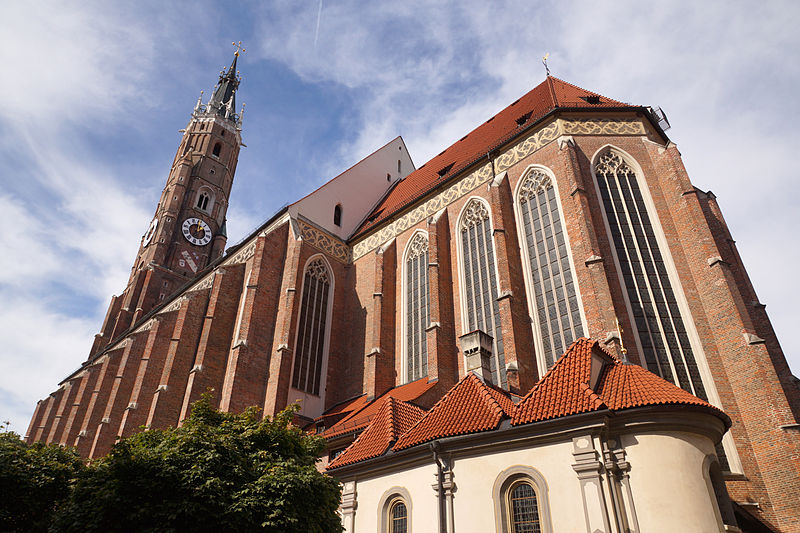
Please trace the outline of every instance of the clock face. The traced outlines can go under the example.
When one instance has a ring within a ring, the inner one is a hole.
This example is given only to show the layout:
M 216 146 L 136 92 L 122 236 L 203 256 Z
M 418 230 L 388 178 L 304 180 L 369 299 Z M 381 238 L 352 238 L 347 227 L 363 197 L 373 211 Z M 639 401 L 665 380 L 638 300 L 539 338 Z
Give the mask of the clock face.
M 193 244 L 200 246 L 206 245 L 210 242 L 212 237 L 209 225 L 203 220 L 196 218 L 187 218 L 182 225 L 182 233 L 187 240 Z
M 143 246 L 147 246 L 151 241 L 155 233 L 156 229 L 158 225 L 158 218 L 156 217 L 152 221 L 150 226 L 143 238 Z

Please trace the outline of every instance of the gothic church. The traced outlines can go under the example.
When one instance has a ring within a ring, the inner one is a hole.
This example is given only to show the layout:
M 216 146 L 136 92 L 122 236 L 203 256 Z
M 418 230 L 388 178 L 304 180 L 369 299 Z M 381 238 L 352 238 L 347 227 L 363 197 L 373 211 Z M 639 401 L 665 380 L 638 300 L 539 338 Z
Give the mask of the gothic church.
M 197 101 L 123 291 L 113 298 L 87 359 L 36 407 L 25 439 L 75 446 L 85 458 L 104 456 L 117 439 L 142 429 L 179 425 L 196 399 L 210 388 L 220 409 L 237 411 L 256 404 L 269 416 L 298 401 L 298 424 L 327 438 L 329 449 L 320 466 L 343 482 L 342 519 L 346 531 L 536 531 L 637 532 L 666 531 L 800 531 L 800 391 L 742 263 L 714 195 L 692 185 L 660 110 L 619 102 L 551 76 L 417 169 L 399 136 L 300 200 L 279 210 L 239 244 L 226 248 L 225 217 L 242 139 L 242 121 L 236 110 L 237 54 L 207 102 Z

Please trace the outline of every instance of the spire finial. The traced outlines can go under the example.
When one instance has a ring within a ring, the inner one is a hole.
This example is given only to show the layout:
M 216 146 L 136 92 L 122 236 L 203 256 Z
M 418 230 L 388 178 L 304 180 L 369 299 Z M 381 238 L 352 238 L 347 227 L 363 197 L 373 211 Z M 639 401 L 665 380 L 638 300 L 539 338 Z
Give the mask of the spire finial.
M 232 45 L 237 48 L 234 54 L 237 58 L 240 54 L 241 53 L 239 52 L 244 53 L 246 52 L 245 48 L 242 47 L 242 42 L 238 40 L 238 44 L 237 42 L 232 42 Z
M 547 61 L 549 57 L 549 52 L 545 54 L 542 59 L 542 62 L 546 70 L 546 74 L 549 78 L 550 74 L 549 66 L 547 65 Z

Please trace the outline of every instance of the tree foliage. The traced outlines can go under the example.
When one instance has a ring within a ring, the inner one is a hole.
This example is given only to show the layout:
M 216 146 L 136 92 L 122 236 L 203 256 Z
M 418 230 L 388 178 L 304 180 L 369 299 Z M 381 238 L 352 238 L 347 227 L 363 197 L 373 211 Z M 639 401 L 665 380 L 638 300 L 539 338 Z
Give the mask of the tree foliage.
M 117 443 L 108 455 L 74 471 L 72 489 L 58 488 L 66 497 L 63 501 L 51 499 L 47 509 L 57 510 L 49 531 L 64 532 L 201 532 L 242 531 L 339 533 L 342 529 L 337 512 L 340 495 L 338 482 L 317 470 L 314 463 L 325 445 L 323 439 L 305 433 L 291 423 L 295 409 L 290 408 L 271 419 L 262 420 L 257 409 L 251 408 L 240 414 L 223 413 L 212 407 L 208 396 L 193 404 L 192 415 L 178 428 L 143 431 Z M 41 447 L 51 449 L 76 457 L 73 452 L 59 448 Z
M 68 496 L 71 482 L 83 468 L 83 462 L 74 450 L 53 444 L 49 445 L 38 443 L 29 446 L 22 441 L 16 433 L 3 431 L 0 434 L 0 504 L 0 531 L 23 532 L 43 532 L 47 530 L 54 514 Z

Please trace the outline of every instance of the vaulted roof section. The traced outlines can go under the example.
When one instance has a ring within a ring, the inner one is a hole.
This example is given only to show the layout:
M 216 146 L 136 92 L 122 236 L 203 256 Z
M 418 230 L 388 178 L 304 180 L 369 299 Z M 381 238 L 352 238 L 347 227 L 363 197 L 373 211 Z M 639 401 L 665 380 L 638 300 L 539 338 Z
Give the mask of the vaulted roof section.
M 570 110 L 575 109 L 587 110 L 609 108 L 637 108 L 576 86 L 549 75 L 545 81 L 501 111 L 399 182 L 373 210 L 354 235 L 361 235 L 417 200 L 465 168 L 486 157 L 488 152 L 509 140 L 557 109 Z
M 378 411 L 370 424 L 346 450 L 329 464 L 327 468 L 336 468 L 382 455 L 397 441 L 398 437 L 404 433 L 425 414 L 424 410 L 412 404 L 387 396 L 379 402 Z

